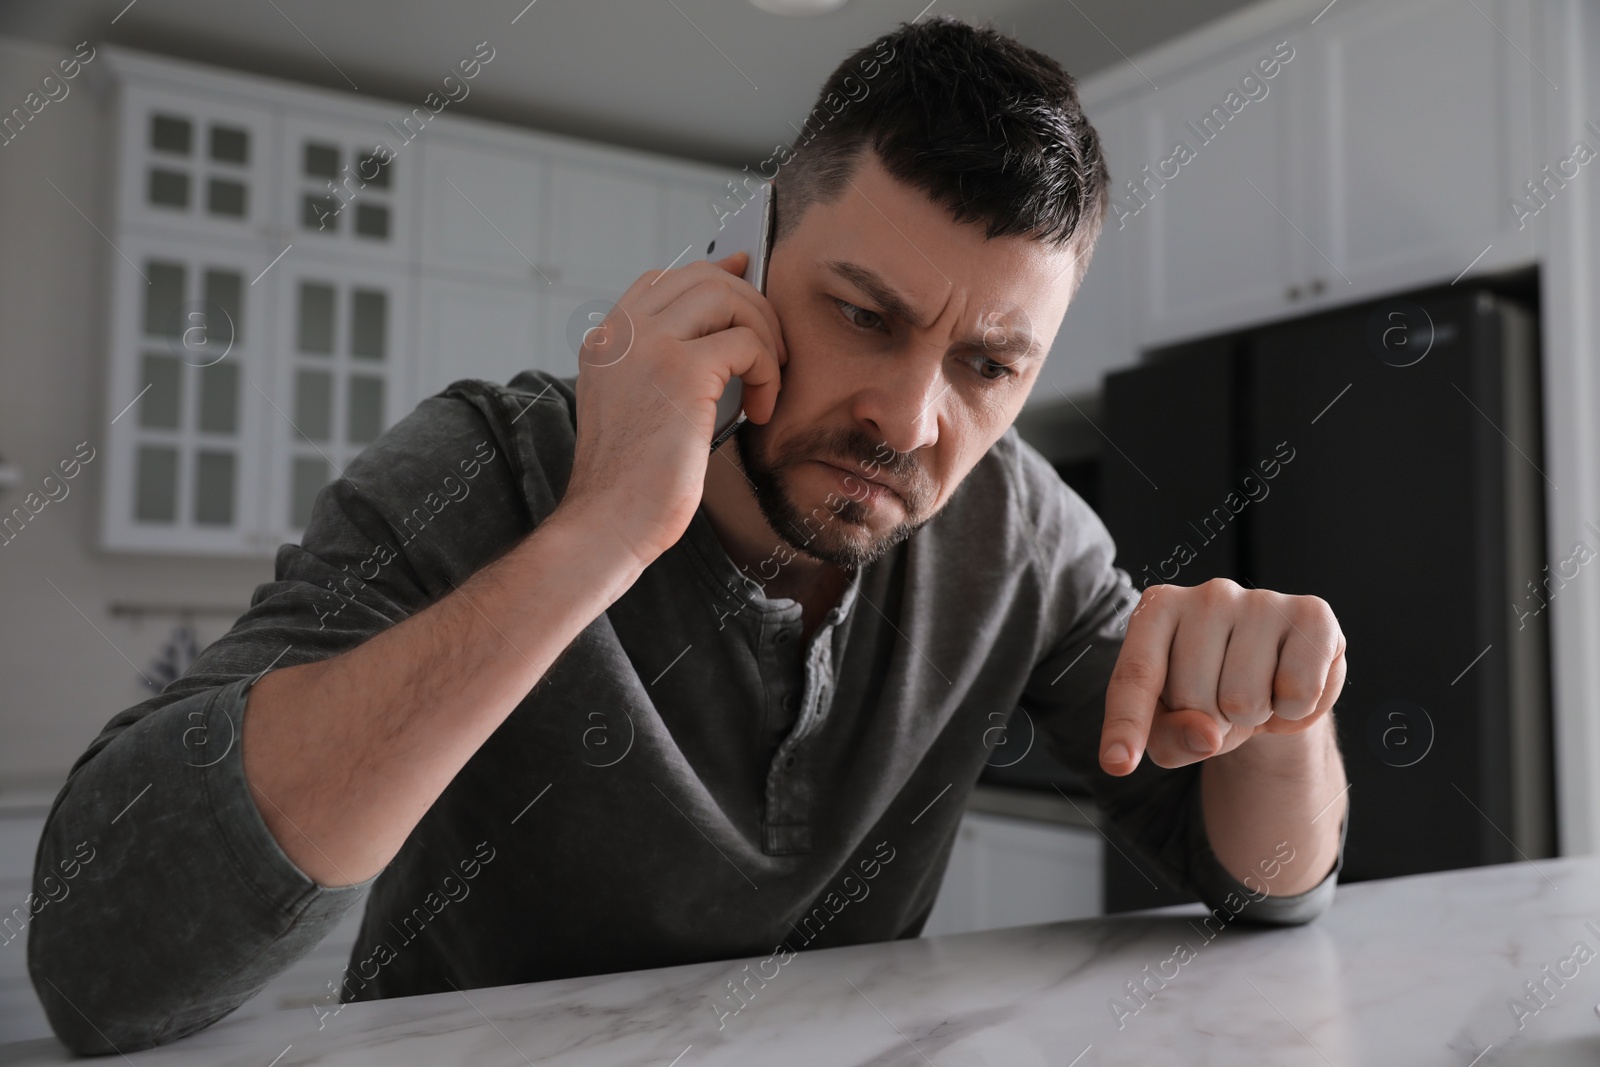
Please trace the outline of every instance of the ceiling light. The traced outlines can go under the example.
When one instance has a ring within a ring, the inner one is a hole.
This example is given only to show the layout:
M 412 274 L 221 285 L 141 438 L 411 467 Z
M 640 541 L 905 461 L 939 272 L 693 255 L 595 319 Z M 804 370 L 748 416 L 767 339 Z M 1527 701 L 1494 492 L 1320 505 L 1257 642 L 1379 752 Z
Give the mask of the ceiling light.
M 784 16 L 804 16 L 831 13 L 845 6 L 848 0 L 750 0 L 751 5 L 767 13 Z

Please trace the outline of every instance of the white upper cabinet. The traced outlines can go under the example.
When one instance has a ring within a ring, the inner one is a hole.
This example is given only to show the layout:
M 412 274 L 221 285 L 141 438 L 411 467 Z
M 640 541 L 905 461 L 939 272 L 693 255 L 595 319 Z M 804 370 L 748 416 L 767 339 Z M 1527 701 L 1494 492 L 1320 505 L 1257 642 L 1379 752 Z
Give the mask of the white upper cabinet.
M 1133 315 L 1139 296 L 1132 273 L 1133 260 L 1131 245 L 1149 219 L 1129 218 L 1119 224 L 1115 211 L 1108 212 L 1084 278 L 1069 307 L 1028 400 L 1029 405 L 1060 404 L 1066 396 L 1098 391 L 1103 374 L 1134 362 L 1137 354 L 1133 341 Z M 1114 186 L 1119 186 L 1142 166 L 1141 104 L 1136 101 L 1093 112 L 1090 119 L 1099 136 Z
M 259 397 L 270 365 L 272 283 L 249 284 L 265 262 L 243 250 L 182 239 L 149 237 L 129 232 L 117 244 L 136 267 L 116 272 L 110 322 L 108 477 L 104 478 L 103 538 L 110 547 L 203 554 L 234 554 L 247 550 L 262 518 L 259 458 L 265 435 L 265 407 Z
M 538 154 L 474 142 L 473 138 L 442 130 L 431 134 L 419 148 L 423 161 L 422 243 L 419 259 L 425 268 L 527 282 L 542 288 L 550 283 L 538 271 L 550 261 L 545 248 L 544 163 Z
M 1304 254 L 1296 228 L 1305 229 L 1303 198 L 1291 182 L 1296 98 L 1305 91 L 1303 34 L 1280 48 L 1283 36 L 1262 37 L 1227 52 L 1194 71 L 1161 77 L 1159 91 L 1147 94 L 1142 158 L 1114 187 L 1113 224 L 1119 216 L 1141 239 L 1145 304 L 1143 341 L 1201 333 L 1281 309 Z
M 119 95 L 117 213 L 106 234 L 129 261 L 111 271 L 108 360 L 109 475 L 104 481 L 102 544 L 112 550 L 260 556 L 301 535 L 318 491 L 421 400 L 464 376 L 504 382 L 526 368 L 576 374 L 576 344 L 599 302 L 614 301 L 638 277 L 715 228 L 707 200 L 728 176 L 713 168 L 543 135 L 165 60 L 107 45 Z
M 659 260 L 661 202 L 659 192 L 660 179 L 627 169 L 599 165 L 573 159 L 554 158 L 548 163 L 549 228 L 548 255 L 553 272 L 546 268 L 553 286 L 615 300 L 646 270 L 667 265 Z
M 1135 233 L 1126 252 L 1134 261 L 1119 313 L 1132 316 L 1134 347 L 1157 346 L 1455 278 L 1534 261 L 1541 229 L 1520 219 L 1511 205 L 1560 153 L 1539 160 L 1532 134 L 1542 95 L 1556 92 L 1539 70 L 1528 0 L 1344 0 L 1310 21 L 1298 7 L 1265 5 L 1253 11 L 1247 43 L 1222 44 L 1214 26 L 1139 61 L 1159 90 L 1121 68 L 1084 88 L 1090 115 L 1097 95 L 1142 113 L 1142 145 L 1115 178 L 1109 229 Z M 1102 120 L 1113 126 L 1127 122 L 1114 112 Z M 1076 324 L 1065 339 L 1077 343 Z
M 273 150 L 276 118 L 271 108 L 148 85 L 130 84 L 123 87 L 119 129 L 122 172 L 118 183 L 118 214 L 122 224 L 183 232 L 208 240 L 257 239 L 268 235 L 265 228 L 273 219 Z
M 266 533 L 269 544 L 298 539 L 306 524 L 317 491 L 343 472 L 348 463 L 413 406 L 405 388 L 415 327 L 411 317 L 413 283 L 407 270 L 314 261 L 286 259 L 277 269 L 280 298 L 275 303 L 276 356 L 270 382 L 249 400 L 267 411 Z
M 285 113 L 279 166 L 282 176 L 280 201 L 287 239 L 315 255 L 353 261 L 404 263 L 410 259 L 413 224 L 411 209 L 418 171 L 416 149 L 396 130 L 368 119 L 347 119 L 292 111 Z
M 576 360 L 566 358 L 563 350 L 546 343 L 542 328 L 548 296 L 528 281 L 461 280 L 424 275 L 421 284 L 421 311 L 418 361 L 420 376 L 416 395 L 419 399 L 439 392 L 457 379 L 474 378 L 503 384 L 522 370 L 539 369 L 562 375 L 576 373 Z
M 1304 228 L 1329 259 L 1311 262 L 1302 283 L 1320 287 L 1333 299 L 1356 298 L 1428 282 L 1453 280 L 1477 258 L 1476 271 L 1533 258 L 1532 234 L 1506 206 L 1524 181 L 1537 177 L 1530 150 L 1534 91 L 1550 89 L 1529 59 L 1528 5 L 1497 0 L 1408 0 L 1404 4 L 1370 3 L 1344 10 L 1336 6 L 1312 28 L 1307 58 L 1305 124 L 1315 137 L 1302 177 L 1313 212 Z

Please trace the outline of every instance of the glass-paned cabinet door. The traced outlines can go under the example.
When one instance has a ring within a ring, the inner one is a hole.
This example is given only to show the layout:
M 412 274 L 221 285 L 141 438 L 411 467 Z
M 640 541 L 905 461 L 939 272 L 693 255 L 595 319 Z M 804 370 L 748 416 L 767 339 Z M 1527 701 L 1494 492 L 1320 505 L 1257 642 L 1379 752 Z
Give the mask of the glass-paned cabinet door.
M 427 128 L 421 119 L 398 112 L 389 125 L 379 120 L 345 120 L 289 111 L 284 115 L 280 205 L 290 233 L 289 239 L 315 256 L 401 264 L 409 261 L 411 242 L 410 205 L 415 194 L 418 150 L 404 136 L 415 138 Z M 425 107 L 420 114 L 433 117 Z
M 269 527 L 280 540 L 298 540 L 309 520 L 317 491 L 344 473 L 348 464 L 406 412 L 414 325 L 413 281 L 407 272 L 354 267 L 307 260 L 292 264 L 287 259 L 280 266 L 281 297 L 277 302 L 278 323 L 268 485 Z
M 249 555 L 261 552 L 259 505 L 266 403 L 260 391 L 270 328 L 268 283 L 250 285 L 266 258 L 183 241 L 125 235 L 121 250 L 136 267 L 115 256 L 105 436 L 108 455 L 103 504 L 103 540 L 107 548 L 198 554 Z
M 123 86 L 120 109 L 119 215 L 123 223 L 212 236 L 259 238 L 267 235 L 273 208 L 274 114 L 270 108 L 130 83 Z

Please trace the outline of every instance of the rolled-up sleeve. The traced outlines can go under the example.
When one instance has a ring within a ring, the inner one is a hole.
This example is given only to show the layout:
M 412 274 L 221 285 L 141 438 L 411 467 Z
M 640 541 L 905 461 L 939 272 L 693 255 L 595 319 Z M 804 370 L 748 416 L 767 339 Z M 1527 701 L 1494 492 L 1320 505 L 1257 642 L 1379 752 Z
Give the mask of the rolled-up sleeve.
M 1294 896 L 1262 895 L 1263 885 L 1250 890 L 1223 867 L 1212 850 L 1204 824 L 1199 785 L 1202 762 L 1165 770 L 1146 757 L 1126 777 L 1111 776 L 1100 767 L 1098 754 L 1104 720 L 1106 691 L 1122 645 L 1127 620 L 1140 597 L 1127 572 L 1114 565 L 1115 546 L 1101 519 L 1037 455 L 1024 447 L 1018 455 L 1018 484 L 1028 504 L 1039 577 L 1045 593 L 1041 633 L 1047 635 L 1039 661 L 1026 683 L 1019 706 L 1032 718 L 1046 749 L 1087 783 L 1101 817 L 1113 825 L 1170 887 L 1192 892 L 1211 908 L 1225 908 L 1243 922 L 1294 925 L 1312 920 L 1330 907 L 1343 857 L 1348 814 L 1341 825 L 1338 859 L 1319 885 Z

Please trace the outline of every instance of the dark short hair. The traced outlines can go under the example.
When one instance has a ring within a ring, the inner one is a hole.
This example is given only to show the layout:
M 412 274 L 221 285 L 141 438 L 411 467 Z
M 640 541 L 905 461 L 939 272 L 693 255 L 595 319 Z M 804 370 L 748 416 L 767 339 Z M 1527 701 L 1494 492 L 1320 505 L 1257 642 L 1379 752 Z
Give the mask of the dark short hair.
M 787 162 L 774 179 L 777 204 L 776 241 L 793 231 L 809 204 L 835 201 L 845 189 L 863 148 L 871 147 L 889 174 L 948 208 L 957 223 L 983 223 L 988 238 L 1018 234 L 1059 247 L 1070 245 L 1086 268 L 1108 207 L 1110 180 L 1096 131 L 1082 114 L 1075 79 L 1053 59 L 988 26 L 973 26 L 951 16 L 937 16 L 902 25 L 846 58 L 827 79 Z

